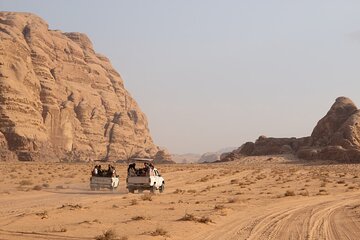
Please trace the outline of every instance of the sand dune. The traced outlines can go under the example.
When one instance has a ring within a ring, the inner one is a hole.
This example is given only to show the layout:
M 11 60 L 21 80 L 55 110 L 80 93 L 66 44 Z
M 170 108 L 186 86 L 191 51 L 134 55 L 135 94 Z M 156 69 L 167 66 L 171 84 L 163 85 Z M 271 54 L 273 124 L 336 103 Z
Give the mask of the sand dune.
M 359 166 L 347 164 L 322 165 L 313 163 L 302 162 L 282 156 L 271 157 L 249 157 L 233 162 L 218 164 L 206 164 L 162 165 L 158 166 L 166 181 L 166 193 L 151 195 L 147 193 L 128 194 L 126 190 L 123 176 L 118 190 L 114 192 L 108 190 L 90 191 L 88 180 L 92 165 L 86 164 L 1 163 L 0 192 L 0 239 L 93 239 L 108 230 L 113 230 L 120 239 L 357 239 L 360 234 L 360 181 L 358 177 Z M 117 165 L 118 172 L 122 175 L 126 172 L 126 165 Z

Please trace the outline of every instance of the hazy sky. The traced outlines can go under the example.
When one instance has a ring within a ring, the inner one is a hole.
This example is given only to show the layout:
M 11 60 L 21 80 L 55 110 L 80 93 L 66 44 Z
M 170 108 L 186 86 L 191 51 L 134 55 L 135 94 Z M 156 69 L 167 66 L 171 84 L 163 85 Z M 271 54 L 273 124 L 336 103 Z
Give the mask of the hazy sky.
M 360 106 L 360 1 L 304 0 L 300 1 L 242 0 L 226 1 L 197 0 L 127 1 L 32 1 L 0 0 L 0 10 L 5 11 L 23 11 L 36 13 L 47 21 L 51 29 L 86 33 L 91 38 L 96 51 L 108 56 L 116 70 L 122 75 L 126 86 L 147 116 L 151 133 L 156 144 L 167 147 L 171 152 L 176 153 L 215 151 L 224 147 L 239 146 L 246 141 L 253 141 L 260 135 L 280 137 L 308 136 L 317 122 L 328 110 L 337 96 L 347 96 Z

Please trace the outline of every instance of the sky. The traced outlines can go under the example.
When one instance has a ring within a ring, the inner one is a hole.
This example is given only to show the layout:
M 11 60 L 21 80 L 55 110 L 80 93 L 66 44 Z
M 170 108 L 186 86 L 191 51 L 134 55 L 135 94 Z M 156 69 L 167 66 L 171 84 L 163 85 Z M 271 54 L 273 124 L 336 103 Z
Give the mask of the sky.
M 152 137 L 157 145 L 165 147 L 172 153 L 200 153 L 216 151 L 228 147 L 238 147 L 246 141 L 254 141 L 261 135 L 276 137 L 298 137 L 309 136 L 317 122 L 325 115 L 338 96 L 347 96 L 360 106 L 360 1 L 304 0 L 300 1 L 282 0 L 192 0 L 144 0 L 70 1 L 0 0 L 0 11 L 34 12 L 48 22 L 50 29 L 58 29 L 65 32 L 82 32 L 87 34 L 93 42 L 96 51 L 107 56 L 124 80 L 125 85 L 147 116 Z

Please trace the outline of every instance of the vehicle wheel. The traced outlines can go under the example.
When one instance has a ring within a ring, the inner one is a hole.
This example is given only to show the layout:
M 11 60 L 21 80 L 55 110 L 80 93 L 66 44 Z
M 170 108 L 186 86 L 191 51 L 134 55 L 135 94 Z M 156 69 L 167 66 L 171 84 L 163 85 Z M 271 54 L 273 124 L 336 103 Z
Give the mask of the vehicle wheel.
M 94 186 L 90 186 L 91 191 L 95 191 L 96 190 Z
M 150 188 L 150 192 L 153 193 L 156 191 L 156 186 L 154 185 Z
M 163 193 L 165 188 L 165 184 L 163 183 L 159 188 L 159 192 L 162 193 Z
M 128 190 L 130 193 L 134 193 L 135 190 L 132 188 L 128 188 Z

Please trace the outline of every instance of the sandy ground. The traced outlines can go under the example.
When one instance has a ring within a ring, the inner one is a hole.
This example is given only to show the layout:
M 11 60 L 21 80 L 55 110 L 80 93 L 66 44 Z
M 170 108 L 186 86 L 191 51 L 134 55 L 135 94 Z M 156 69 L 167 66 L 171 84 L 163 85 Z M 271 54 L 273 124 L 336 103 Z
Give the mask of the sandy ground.
M 340 164 L 327 165 L 302 162 L 279 156 L 273 157 L 250 157 L 229 163 L 196 165 L 192 164 L 162 165 L 157 166 L 166 181 L 165 193 L 151 195 L 147 192 L 131 194 L 125 189 L 125 176 L 127 165 L 116 165 L 121 181 L 120 188 L 113 192 L 109 190 L 89 191 L 89 174 L 94 164 L 0 163 L 0 239 L 94 239 L 108 231 L 117 235 L 117 239 L 280 239 L 360 239 L 360 165 Z

